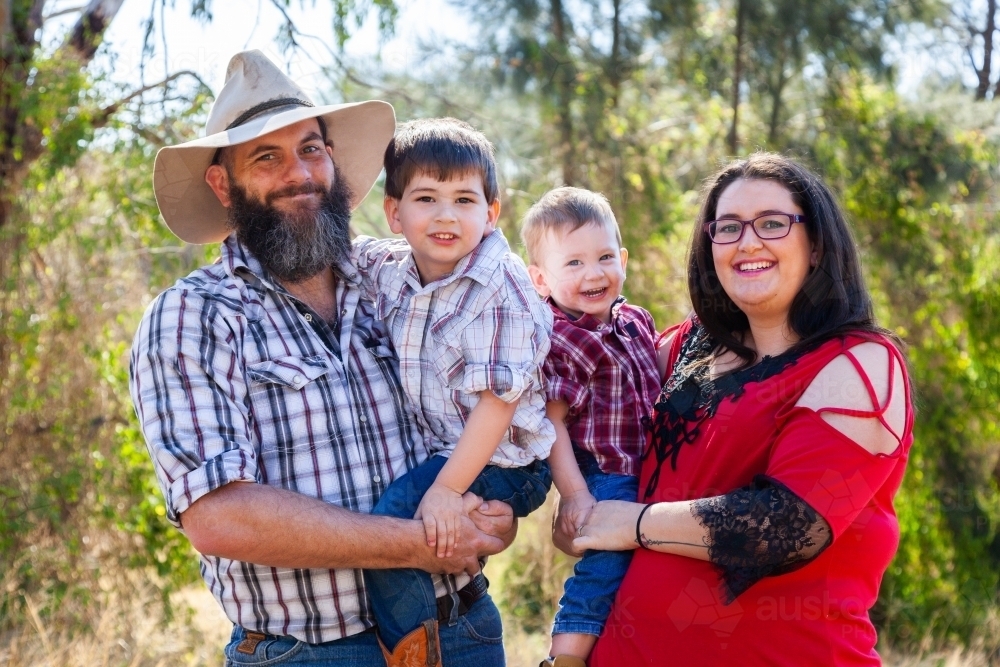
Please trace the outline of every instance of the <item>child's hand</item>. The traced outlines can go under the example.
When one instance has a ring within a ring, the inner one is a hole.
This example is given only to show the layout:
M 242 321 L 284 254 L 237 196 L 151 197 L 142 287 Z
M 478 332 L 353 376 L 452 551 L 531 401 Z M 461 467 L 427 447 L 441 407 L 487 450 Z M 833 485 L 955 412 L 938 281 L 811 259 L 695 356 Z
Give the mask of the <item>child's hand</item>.
M 434 483 L 423 496 L 414 518 L 423 521 L 428 546 L 437 548 L 437 556 L 443 558 L 452 556 L 457 542 L 457 525 L 459 520 L 465 513 L 463 495 L 441 484 Z
M 596 500 L 587 489 L 584 489 L 565 496 L 560 496 L 557 507 L 554 529 L 556 541 L 571 545 L 573 539 L 577 538 L 579 528 L 583 526 L 596 504 Z

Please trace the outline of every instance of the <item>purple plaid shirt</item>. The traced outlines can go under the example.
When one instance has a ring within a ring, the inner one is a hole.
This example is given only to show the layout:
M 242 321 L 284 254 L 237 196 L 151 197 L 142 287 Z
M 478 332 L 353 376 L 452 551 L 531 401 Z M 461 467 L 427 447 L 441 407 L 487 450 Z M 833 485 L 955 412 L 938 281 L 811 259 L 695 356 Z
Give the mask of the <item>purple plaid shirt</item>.
M 398 376 L 398 365 L 386 328 L 374 318 L 373 304 L 359 299 L 357 271 L 345 263 L 336 291 L 340 317 L 333 327 L 269 278 L 256 259 L 231 237 L 222 245 L 220 261 L 192 273 L 156 298 L 145 313 L 132 346 L 131 394 L 165 499 L 168 520 L 180 528 L 179 517 L 195 500 L 230 482 L 259 483 L 292 490 L 362 513 L 368 513 L 389 482 L 427 457 L 422 439 L 407 415 Z M 201 556 L 201 574 L 231 620 L 251 631 L 296 637 L 312 644 L 360 633 L 374 624 L 365 595 L 361 570 L 272 568 L 223 558 Z
M 626 304 L 622 296 L 612 306 L 611 323 L 607 325 L 587 313 L 574 321 L 548 300 L 554 316 L 551 349 L 543 367 L 547 380 L 547 401 L 566 401 L 569 407 L 566 423 L 573 446 L 591 453 L 604 473 L 638 475 L 638 460 L 646 443 L 647 436 L 643 421 L 649 416 L 660 389 L 655 347 L 656 331 L 652 316 L 644 309 Z

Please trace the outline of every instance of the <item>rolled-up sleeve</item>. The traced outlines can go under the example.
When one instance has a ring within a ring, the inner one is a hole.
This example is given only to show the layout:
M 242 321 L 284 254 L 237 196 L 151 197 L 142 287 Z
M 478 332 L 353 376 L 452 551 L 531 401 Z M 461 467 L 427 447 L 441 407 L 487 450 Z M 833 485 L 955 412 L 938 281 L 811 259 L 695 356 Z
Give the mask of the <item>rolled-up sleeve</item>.
M 485 311 L 462 331 L 464 371 L 460 390 L 469 393 L 477 393 L 488 390 L 504 401 L 510 403 L 518 400 L 522 393 L 533 386 L 541 362 L 548 349 L 548 334 L 543 323 L 536 322 L 529 310 L 520 308 L 515 304 L 506 301 Z
M 251 434 L 246 381 L 234 347 L 242 338 L 234 328 L 242 326 L 242 317 L 222 317 L 212 303 L 190 289 L 174 288 L 160 295 L 145 313 L 133 343 L 130 371 L 130 390 L 137 414 L 166 503 L 168 521 L 180 528 L 180 515 L 199 498 L 231 481 L 258 482 L 258 461 Z
M 589 402 L 591 393 L 584 378 L 580 377 L 582 369 L 580 365 L 574 363 L 568 354 L 558 352 L 553 344 L 553 351 L 547 358 L 543 367 L 546 380 L 546 401 L 562 401 L 568 405 L 568 415 L 572 417 L 580 413 Z
M 546 401 L 564 401 L 568 406 L 568 418 L 573 419 L 590 404 L 591 391 L 588 386 L 590 379 L 596 371 L 599 355 L 597 351 L 593 351 L 589 348 L 596 343 L 591 340 L 573 341 L 568 338 L 565 328 L 555 327 L 551 337 L 551 350 L 544 362 L 543 369 L 546 380 Z

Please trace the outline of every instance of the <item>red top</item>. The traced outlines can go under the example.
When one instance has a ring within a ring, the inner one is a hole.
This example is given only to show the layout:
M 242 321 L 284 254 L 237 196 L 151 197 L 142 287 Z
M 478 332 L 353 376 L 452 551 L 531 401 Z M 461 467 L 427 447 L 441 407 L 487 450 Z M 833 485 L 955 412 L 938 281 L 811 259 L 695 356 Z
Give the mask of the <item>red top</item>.
M 876 601 L 881 578 L 898 547 L 899 531 L 892 500 L 902 480 L 912 435 L 912 409 L 908 382 L 906 388 L 907 416 L 899 447 L 890 455 L 873 455 L 823 420 L 818 412 L 794 405 L 819 371 L 841 353 L 849 358 L 865 381 L 876 412 L 829 410 L 881 420 L 885 407 L 849 348 L 869 340 L 884 345 L 890 353 L 890 384 L 897 364 L 906 372 L 900 353 L 888 339 L 874 334 L 860 333 L 827 341 L 769 377 L 744 383 L 741 391 L 721 400 L 714 414 L 704 417 L 693 440 L 678 451 L 675 470 L 668 459 L 662 463 L 654 491 L 644 502 L 689 500 L 720 495 L 748 485 L 758 473 L 777 480 L 815 509 L 830 525 L 834 541 L 810 563 L 790 573 L 762 578 L 728 605 L 722 599 L 719 569 L 708 561 L 637 549 L 604 630 L 589 660 L 591 667 L 615 667 L 625 665 L 879 665 L 875 631 L 867 612 Z M 690 320 L 674 328 L 669 367 L 673 367 L 692 324 Z M 640 475 L 640 501 L 657 465 L 656 456 L 645 458 Z

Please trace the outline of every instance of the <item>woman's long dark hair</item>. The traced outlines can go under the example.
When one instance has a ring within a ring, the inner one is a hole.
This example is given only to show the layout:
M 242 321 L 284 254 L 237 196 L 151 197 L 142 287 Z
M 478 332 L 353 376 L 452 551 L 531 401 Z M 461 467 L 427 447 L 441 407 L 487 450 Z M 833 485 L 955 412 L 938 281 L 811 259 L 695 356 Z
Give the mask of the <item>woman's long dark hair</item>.
M 819 177 L 795 161 L 779 154 L 761 152 L 728 164 L 706 182 L 704 201 L 693 233 L 688 259 L 688 279 L 689 293 L 696 315 L 718 345 L 716 352 L 730 350 L 744 360 L 743 366 L 755 363 L 757 354 L 744 343 L 744 336 L 749 330 L 749 320 L 724 290 L 715 271 L 711 240 L 704 230 L 704 222 L 715 219 L 718 201 L 723 191 L 736 180 L 772 181 L 783 185 L 803 212 L 808 235 L 817 255 L 817 262 L 792 302 L 788 318 L 790 327 L 800 338 L 795 348 L 810 348 L 826 339 L 852 331 L 866 331 L 888 336 L 901 345 L 896 335 L 876 325 L 872 300 L 865 286 L 856 245 L 841 209 L 832 193 Z

